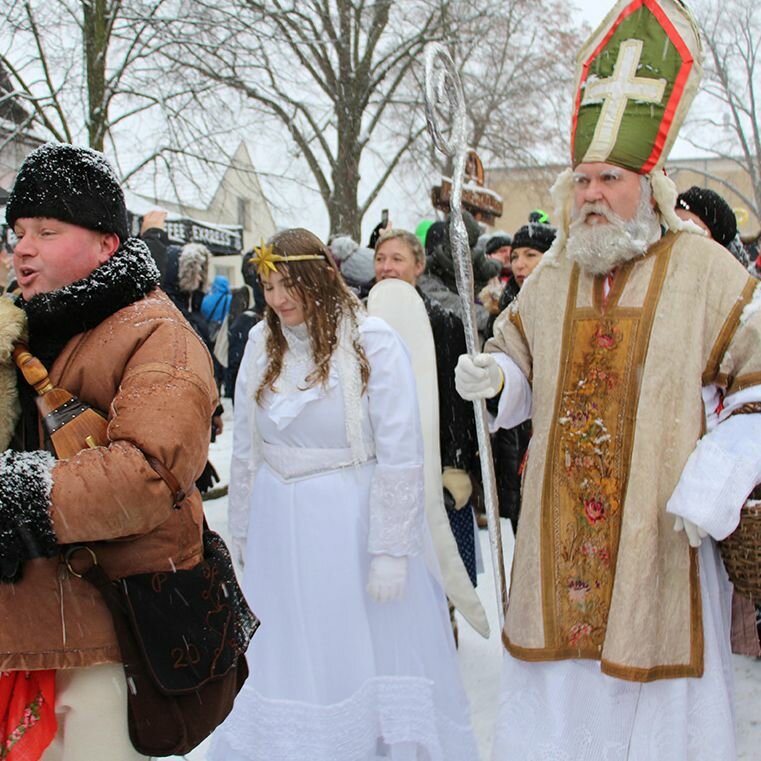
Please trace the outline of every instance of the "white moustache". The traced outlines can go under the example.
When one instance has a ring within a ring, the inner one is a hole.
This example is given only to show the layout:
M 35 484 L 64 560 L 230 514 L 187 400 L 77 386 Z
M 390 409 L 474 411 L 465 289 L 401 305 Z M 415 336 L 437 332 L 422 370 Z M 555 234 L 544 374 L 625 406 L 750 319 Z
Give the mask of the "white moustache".
M 589 216 L 593 214 L 604 217 L 608 222 L 622 224 L 625 222 L 607 206 L 601 203 L 586 203 L 573 213 L 573 220 L 583 224 Z

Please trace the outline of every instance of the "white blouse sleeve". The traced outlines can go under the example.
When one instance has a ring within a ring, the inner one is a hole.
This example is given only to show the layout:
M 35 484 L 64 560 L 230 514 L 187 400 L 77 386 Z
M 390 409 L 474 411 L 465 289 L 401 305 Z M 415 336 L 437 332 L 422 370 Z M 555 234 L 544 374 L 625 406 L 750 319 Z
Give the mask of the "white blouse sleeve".
M 363 326 L 362 343 L 370 364 L 370 375 L 367 393 L 377 461 L 370 492 L 368 551 L 372 554 L 403 556 L 418 554 L 421 550 L 424 513 L 423 446 L 415 381 L 409 356 L 400 338 L 378 318 L 368 318 Z

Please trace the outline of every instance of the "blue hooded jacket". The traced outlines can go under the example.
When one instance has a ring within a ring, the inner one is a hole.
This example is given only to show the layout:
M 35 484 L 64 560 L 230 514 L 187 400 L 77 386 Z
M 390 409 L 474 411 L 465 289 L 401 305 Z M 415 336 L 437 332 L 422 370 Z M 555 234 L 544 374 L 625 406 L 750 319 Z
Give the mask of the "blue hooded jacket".
M 216 322 L 221 323 L 229 312 L 232 296 L 230 289 L 228 277 L 217 275 L 214 279 L 209 293 L 204 296 L 201 306 L 201 311 L 203 315 L 209 323 Z

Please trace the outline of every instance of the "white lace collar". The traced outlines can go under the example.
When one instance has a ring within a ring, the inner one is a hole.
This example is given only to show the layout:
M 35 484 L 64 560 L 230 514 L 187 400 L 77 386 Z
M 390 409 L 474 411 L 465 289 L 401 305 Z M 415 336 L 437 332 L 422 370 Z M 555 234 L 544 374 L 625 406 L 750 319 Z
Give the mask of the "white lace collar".
M 361 400 L 362 384 L 360 366 L 353 343 L 359 342 L 359 325 L 364 319 L 364 315 L 359 314 L 356 322 L 348 315 L 344 314 L 339 322 L 336 348 L 331 359 L 330 374 L 326 385 L 318 384 L 305 389 L 303 380 L 315 368 L 307 326 L 303 324 L 292 327 L 283 326 L 283 333 L 289 348 L 284 356 L 283 369 L 276 383 L 277 392 L 269 395 L 268 411 L 278 428 L 283 428 L 293 420 L 305 406 L 322 398 L 327 390 L 339 384 L 343 394 L 346 434 L 354 464 L 367 461 L 368 451 L 362 432 L 362 415 Z M 264 326 L 262 350 L 254 353 L 252 393 L 255 397 L 267 365 L 267 357 L 264 349 L 269 328 Z M 258 431 L 254 429 L 254 451 L 260 451 L 261 440 Z

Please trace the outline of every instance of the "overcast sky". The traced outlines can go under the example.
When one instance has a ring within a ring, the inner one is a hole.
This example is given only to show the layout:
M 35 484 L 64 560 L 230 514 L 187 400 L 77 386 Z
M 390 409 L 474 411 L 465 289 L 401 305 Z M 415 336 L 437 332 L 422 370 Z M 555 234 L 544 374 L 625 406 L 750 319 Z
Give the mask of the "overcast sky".
M 613 7 L 613 3 L 608 3 L 603 0 L 574 0 L 573 4 L 580 9 L 581 13 L 586 21 L 594 28 L 602 21 L 608 11 Z
M 421 218 L 433 216 L 429 199 L 431 186 L 441 181 L 438 177 L 407 177 L 403 183 L 393 176 L 363 219 L 361 244 L 366 245 L 371 231 L 380 220 L 382 209 L 387 208 L 394 226 L 414 230 Z M 323 204 L 317 193 L 294 185 L 293 194 L 298 200 L 295 204 L 286 202 L 290 209 L 273 209 L 277 225 L 302 225 L 311 229 L 322 238 L 328 235 L 328 218 Z M 577 8 L 585 21 L 594 29 L 600 24 L 614 4 L 614 0 L 572 0 L 573 5 Z M 675 157 L 695 156 L 695 148 L 677 141 L 671 155 Z M 252 151 L 255 165 L 263 167 L 267 162 L 266 154 L 258 154 L 255 147 Z
M 413 230 L 422 217 L 426 203 L 424 199 L 429 196 L 431 186 L 438 182 L 438 178 L 431 177 L 422 182 L 416 191 L 402 186 L 392 178 L 381 193 L 363 221 L 363 244 L 367 242 L 370 232 L 380 219 L 382 209 L 388 207 L 394 225 Z M 615 3 L 604 0 L 571 0 L 592 28 L 596 28 Z M 320 228 L 327 227 L 327 215 L 319 209 L 320 203 L 318 198 L 316 203 L 311 206 L 310 215 L 314 220 L 315 232 L 324 236 L 327 231 Z

